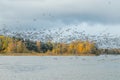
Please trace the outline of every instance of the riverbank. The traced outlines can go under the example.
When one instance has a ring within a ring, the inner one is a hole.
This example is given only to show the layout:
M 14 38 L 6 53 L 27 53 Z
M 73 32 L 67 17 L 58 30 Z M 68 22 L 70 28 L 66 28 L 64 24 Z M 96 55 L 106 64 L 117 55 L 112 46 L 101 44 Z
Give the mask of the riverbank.
M 42 53 L 6 53 L 2 54 L 1 52 L 0 56 L 97 56 L 94 54 L 81 54 L 77 55 L 73 54 L 54 54 Z

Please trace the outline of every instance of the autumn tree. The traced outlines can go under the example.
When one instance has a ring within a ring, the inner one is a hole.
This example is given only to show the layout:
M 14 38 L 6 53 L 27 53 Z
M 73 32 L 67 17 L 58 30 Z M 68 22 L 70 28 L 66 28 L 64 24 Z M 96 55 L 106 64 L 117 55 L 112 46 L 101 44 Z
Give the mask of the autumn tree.
M 41 42 L 40 41 L 36 41 L 37 51 L 40 52 L 41 50 Z

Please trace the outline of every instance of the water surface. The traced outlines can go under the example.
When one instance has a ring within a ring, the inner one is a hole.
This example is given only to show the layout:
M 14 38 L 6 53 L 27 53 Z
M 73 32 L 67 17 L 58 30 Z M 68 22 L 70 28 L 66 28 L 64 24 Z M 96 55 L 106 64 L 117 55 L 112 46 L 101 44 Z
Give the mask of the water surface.
M 100 56 L 64 56 L 65 57 L 61 56 L 62 57 L 56 56 L 20 56 L 14 57 L 16 56 L 0 56 L 0 80 L 119 80 L 120 76 L 120 56 L 108 55 L 102 55 Z

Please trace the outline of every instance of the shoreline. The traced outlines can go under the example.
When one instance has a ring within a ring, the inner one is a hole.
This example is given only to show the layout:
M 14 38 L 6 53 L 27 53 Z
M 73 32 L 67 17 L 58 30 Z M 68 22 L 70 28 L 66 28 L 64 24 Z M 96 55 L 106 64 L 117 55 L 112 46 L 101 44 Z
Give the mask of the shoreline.
M 71 54 L 50 54 L 52 55 L 45 53 L 6 53 L 2 54 L 1 52 L 0 56 L 98 56 L 94 54 L 81 54 L 77 55 Z
M 107 53 L 100 54 L 96 55 L 98 54 L 76 54 L 78 55 L 72 54 L 68 54 L 70 53 L 64 54 L 56 54 L 42 53 L 0 53 L 0 56 L 94 56 L 107 55 L 120 55 L 120 54 L 105 54 Z

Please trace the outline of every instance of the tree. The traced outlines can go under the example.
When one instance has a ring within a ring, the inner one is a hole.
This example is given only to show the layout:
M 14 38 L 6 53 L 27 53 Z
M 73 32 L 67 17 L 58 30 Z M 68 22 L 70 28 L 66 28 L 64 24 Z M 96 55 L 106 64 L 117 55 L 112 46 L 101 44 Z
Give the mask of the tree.
M 41 52 L 41 42 L 40 41 L 36 41 L 37 51 L 37 52 Z

